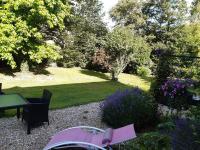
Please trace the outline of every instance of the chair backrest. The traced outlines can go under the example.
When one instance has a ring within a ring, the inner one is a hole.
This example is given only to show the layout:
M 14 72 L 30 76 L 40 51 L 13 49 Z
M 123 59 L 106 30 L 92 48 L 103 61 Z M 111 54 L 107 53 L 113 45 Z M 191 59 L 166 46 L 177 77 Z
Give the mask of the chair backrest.
M 44 89 L 43 92 L 42 100 L 43 99 L 45 103 L 49 104 L 50 102 L 51 96 L 52 98 L 52 93 L 50 91 L 46 89 Z
M 0 95 L 5 93 L 2 92 L 2 83 L 0 83 Z
M 2 83 L 0 83 L 0 92 L 2 92 Z

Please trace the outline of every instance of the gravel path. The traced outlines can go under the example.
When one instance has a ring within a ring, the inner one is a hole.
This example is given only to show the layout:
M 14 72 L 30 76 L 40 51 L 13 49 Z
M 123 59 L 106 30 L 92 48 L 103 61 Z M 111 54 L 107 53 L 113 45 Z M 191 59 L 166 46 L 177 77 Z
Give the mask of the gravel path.
M 97 103 L 92 103 L 90 104 L 74 107 L 58 110 L 50 111 L 49 117 L 50 121 L 50 125 L 45 124 L 39 127 L 31 129 L 31 134 L 29 135 L 26 134 L 26 128 L 27 130 L 25 123 L 23 123 L 15 117 L 9 118 L 1 118 L 0 121 L 0 150 L 41 150 L 48 142 L 51 136 L 60 131 L 69 127 L 83 125 L 95 126 L 96 127 L 103 128 L 107 127 L 101 122 L 101 118 L 100 116 L 101 114 L 99 106 L 101 104 Z

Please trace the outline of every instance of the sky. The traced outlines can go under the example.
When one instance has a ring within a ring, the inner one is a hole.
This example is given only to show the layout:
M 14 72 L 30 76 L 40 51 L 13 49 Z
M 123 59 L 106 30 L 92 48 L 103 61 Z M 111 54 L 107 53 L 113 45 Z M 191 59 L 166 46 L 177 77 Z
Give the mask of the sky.
M 109 28 L 112 28 L 114 25 L 114 21 L 113 23 L 109 16 L 109 12 L 112 8 L 113 7 L 117 4 L 118 0 L 99 0 L 102 1 L 104 6 L 103 10 L 105 13 L 104 22 L 106 22 L 107 23 Z M 194 0 L 187 0 L 188 3 L 190 3 Z
M 110 18 L 109 17 L 109 12 L 112 8 L 113 7 L 117 4 L 118 0 L 99 0 L 102 1 L 104 5 L 104 9 L 103 10 L 105 13 L 104 21 L 107 23 L 108 23 L 108 27 L 110 27 L 114 26 L 114 24 Z

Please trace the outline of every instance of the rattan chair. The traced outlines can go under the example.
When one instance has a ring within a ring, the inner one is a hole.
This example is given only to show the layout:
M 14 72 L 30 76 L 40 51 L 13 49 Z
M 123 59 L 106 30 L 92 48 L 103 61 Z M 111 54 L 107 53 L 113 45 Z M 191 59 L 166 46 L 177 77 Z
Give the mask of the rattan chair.
M 23 109 L 22 116 L 22 122 L 24 119 L 27 123 L 27 134 L 30 134 L 30 130 L 33 125 L 40 123 L 47 122 L 49 125 L 49 120 L 48 115 L 50 100 L 52 96 L 52 93 L 49 91 L 45 89 L 44 88 L 43 95 L 41 98 L 27 98 L 28 102 L 30 103 L 29 105 L 24 107 Z
M 2 83 L 0 83 L 0 95 L 4 94 L 6 93 L 2 92 Z

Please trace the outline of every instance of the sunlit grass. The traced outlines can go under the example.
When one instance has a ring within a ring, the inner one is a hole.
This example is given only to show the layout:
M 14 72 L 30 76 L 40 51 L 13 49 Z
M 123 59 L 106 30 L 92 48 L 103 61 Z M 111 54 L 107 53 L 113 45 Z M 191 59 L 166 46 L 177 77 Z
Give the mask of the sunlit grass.
M 3 89 L 7 89 L 15 87 L 25 87 L 44 86 L 54 85 L 65 84 L 86 83 L 97 82 L 104 82 L 109 80 L 110 76 L 109 72 L 105 74 L 87 70 L 82 69 L 78 68 L 67 68 L 69 69 L 63 68 L 48 68 L 46 70 L 51 74 L 47 75 L 44 75 L 45 80 L 39 80 L 35 78 L 34 77 L 29 80 L 30 79 L 21 80 L 17 79 L 3 80 Z M 126 74 L 122 73 L 119 77 L 119 82 L 126 85 L 131 86 L 137 86 L 142 89 L 146 91 L 149 90 L 150 85 L 150 81 L 146 80 L 134 75 Z M 1 78 L 6 75 L 0 74 L 0 78 Z
M 150 87 L 150 81 L 141 78 L 137 76 L 122 73 L 119 77 L 119 82 L 114 82 L 109 80 L 109 74 L 105 74 L 78 68 L 73 68 L 69 69 L 63 68 L 47 68 L 46 70 L 50 73 L 47 75 L 39 75 L 25 74 L 20 75 L 20 79 L 18 76 L 13 78 L 0 74 L 0 78 L 3 78 L 3 91 L 6 93 L 19 93 L 26 97 L 40 97 L 44 88 L 48 89 L 53 92 L 53 96 L 50 107 L 53 109 L 62 108 L 77 105 L 100 101 L 117 90 L 121 90 L 132 87 L 137 86 L 145 91 L 148 91 Z M 27 75 L 30 78 L 26 78 Z M 21 78 L 24 78 L 23 81 Z

